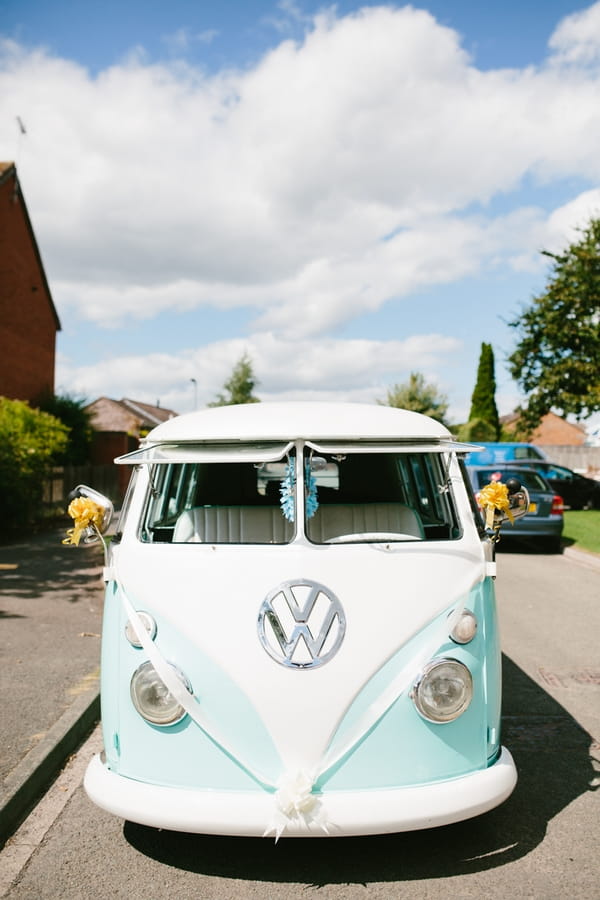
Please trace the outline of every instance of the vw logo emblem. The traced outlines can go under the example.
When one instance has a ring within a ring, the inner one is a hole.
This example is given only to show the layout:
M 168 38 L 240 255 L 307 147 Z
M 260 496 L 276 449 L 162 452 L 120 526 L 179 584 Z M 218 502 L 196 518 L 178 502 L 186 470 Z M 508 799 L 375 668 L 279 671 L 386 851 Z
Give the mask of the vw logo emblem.
M 306 669 L 321 666 L 334 656 L 343 641 L 346 625 L 344 611 L 338 598 L 329 590 L 319 583 L 308 580 L 290 580 L 280 584 L 268 594 L 261 606 L 258 618 L 258 632 L 260 640 L 267 653 L 278 663 L 287 667 Z

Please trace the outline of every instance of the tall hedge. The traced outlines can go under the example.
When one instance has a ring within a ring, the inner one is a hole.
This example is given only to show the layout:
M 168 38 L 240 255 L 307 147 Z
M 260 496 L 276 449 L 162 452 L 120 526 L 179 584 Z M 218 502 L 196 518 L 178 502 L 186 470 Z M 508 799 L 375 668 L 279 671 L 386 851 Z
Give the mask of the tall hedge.
M 5 533 L 21 529 L 35 521 L 41 514 L 44 484 L 56 459 L 67 445 L 69 429 L 52 415 L 32 408 L 26 402 L 0 397 L 0 530 Z

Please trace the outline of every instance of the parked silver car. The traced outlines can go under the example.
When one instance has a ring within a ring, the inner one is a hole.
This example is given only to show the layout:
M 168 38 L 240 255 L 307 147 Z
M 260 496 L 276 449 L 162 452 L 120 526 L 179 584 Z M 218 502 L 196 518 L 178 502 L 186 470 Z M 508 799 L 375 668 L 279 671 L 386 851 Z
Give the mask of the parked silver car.
M 530 510 L 526 515 L 515 521 L 513 526 L 507 525 L 503 531 L 503 540 L 514 539 L 530 539 L 539 547 L 551 552 L 559 552 L 561 547 L 561 538 L 564 524 L 563 519 L 564 502 L 562 497 L 556 493 L 543 476 L 533 469 L 522 465 L 507 465 L 497 464 L 493 466 L 466 466 L 476 498 L 483 487 L 492 482 L 499 481 L 505 483 L 510 479 L 515 479 L 528 490 L 530 501 Z

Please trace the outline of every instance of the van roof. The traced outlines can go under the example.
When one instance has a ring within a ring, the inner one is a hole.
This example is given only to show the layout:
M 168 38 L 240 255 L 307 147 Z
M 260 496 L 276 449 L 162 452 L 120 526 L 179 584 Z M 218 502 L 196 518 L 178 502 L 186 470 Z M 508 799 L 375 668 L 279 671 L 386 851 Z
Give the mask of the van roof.
M 143 443 L 221 441 L 287 440 L 319 438 L 329 440 L 393 439 L 416 440 L 448 440 L 452 435 L 443 425 L 428 417 L 415 412 L 372 404 L 291 401 L 287 402 L 266 402 L 210 408 L 170 419 L 150 431 Z

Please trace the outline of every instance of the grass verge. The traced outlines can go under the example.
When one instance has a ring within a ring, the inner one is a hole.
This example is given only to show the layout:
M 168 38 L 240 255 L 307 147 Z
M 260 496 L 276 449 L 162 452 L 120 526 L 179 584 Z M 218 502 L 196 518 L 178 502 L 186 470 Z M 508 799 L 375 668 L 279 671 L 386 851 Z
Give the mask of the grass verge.
M 564 522 L 563 541 L 568 545 L 575 546 L 576 548 L 600 554 L 600 510 L 572 510 L 564 512 Z

